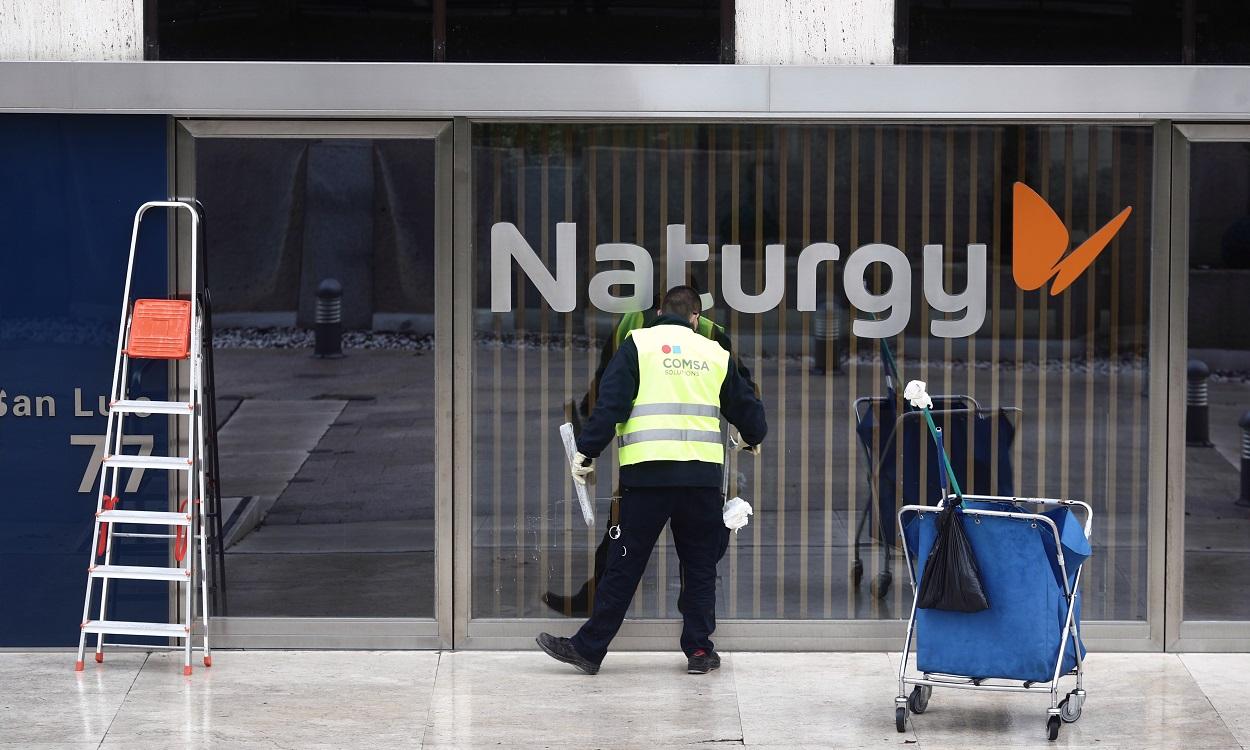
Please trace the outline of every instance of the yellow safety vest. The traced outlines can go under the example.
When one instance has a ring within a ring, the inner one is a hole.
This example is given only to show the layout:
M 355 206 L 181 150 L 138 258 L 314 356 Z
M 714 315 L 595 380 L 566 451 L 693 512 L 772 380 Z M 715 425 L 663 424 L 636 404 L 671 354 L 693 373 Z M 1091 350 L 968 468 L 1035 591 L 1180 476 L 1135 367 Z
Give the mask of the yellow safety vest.
M 619 465 L 624 466 L 649 461 L 701 461 L 720 464 L 725 460 L 720 424 L 720 390 L 728 371 L 729 353 L 718 344 L 681 325 L 660 325 L 630 331 L 638 352 L 639 386 L 630 416 L 626 422 L 617 425 Z

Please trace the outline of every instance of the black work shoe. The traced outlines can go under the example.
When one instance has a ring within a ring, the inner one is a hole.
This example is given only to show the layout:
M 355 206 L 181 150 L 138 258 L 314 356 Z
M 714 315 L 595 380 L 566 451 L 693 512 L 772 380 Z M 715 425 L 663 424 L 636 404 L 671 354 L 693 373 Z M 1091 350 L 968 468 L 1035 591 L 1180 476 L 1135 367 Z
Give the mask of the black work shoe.
M 710 651 L 702 649 L 698 649 L 688 656 L 688 674 L 706 674 L 713 670 L 718 669 L 721 665 L 721 660 L 718 654 L 714 650 Z
M 542 632 L 535 640 L 541 649 L 554 659 L 571 665 L 589 675 L 595 675 L 599 670 L 600 666 L 582 657 L 572 644 L 569 638 L 557 637 Z
M 542 600 L 550 609 L 559 614 L 576 617 L 586 617 L 590 615 L 589 596 L 589 583 L 583 585 L 577 593 L 570 596 L 550 591 L 545 592 L 542 596 Z

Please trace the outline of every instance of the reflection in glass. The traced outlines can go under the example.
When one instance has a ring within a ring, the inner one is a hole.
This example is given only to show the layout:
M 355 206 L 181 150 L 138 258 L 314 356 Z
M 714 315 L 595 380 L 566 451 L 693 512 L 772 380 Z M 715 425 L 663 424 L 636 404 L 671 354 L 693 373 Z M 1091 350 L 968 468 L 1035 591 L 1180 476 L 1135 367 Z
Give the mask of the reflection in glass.
M 1200 393 L 1205 390 L 1207 406 L 1205 432 L 1200 422 L 1201 409 L 1190 417 L 1186 426 L 1185 549 L 1184 618 L 1188 620 L 1250 620 L 1250 605 L 1244 596 L 1250 577 L 1250 501 L 1240 501 L 1240 468 L 1245 445 L 1240 420 L 1250 407 L 1250 331 L 1244 323 L 1250 316 L 1250 169 L 1250 143 L 1195 143 L 1190 146 L 1188 357 L 1197 370 L 1209 372 L 1208 378 L 1197 377 L 1190 386 L 1190 402 L 1201 402 Z
M 215 0 L 157 0 L 148 4 L 157 16 L 156 39 L 149 39 L 148 59 L 177 60 L 299 60 L 322 61 L 429 61 L 433 59 L 432 0 Z
M 723 5 L 722 0 L 666 0 L 662 3 L 633 0 L 447 0 L 447 60 L 454 62 L 501 62 L 718 63 L 720 56 Z
M 937 459 L 898 405 L 898 382 L 923 378 L 940 398 L 947 442 L 964 490 L 1087 499 L 1103 519 L 1085 581 L 1084 616 L 1088 619 L 1145 620 L 1147 366 L 1151 135 L 1149 128 L 1098 126 L 774 126 L 481 124 L 473 130 L 475 286 L 473 370 L 473 618 L 576 615 L 578 603 L 548 596 L 575 593 L 591 578 L 616 473 L 610 453 L 598 461 L 599 526 L 586 529 L 575 506 L 556 429 L 578 410 L 620 317 L 590 306 L 586 289 L 594 272 L 623 264 L 589 262 L 595 244 L 618 242 L 642 245 L 654 259 L 656 289 L 667 288 L 667 257 L 677 239 L 711 245 L 710 259 L 688 265 L 686 277 L 716 297 L 709 315 L 724 325 L 769 408 L 770 435 L 760 459 L 730 455 L 730 489 L 756 506 L 751 525 L 735 536 L 719 570 L 719 616 L 754 619 L 871 619 L 904 617 L 911 602 L 892 524 L 896 502 L 935 502 Z M 1012 184 L 1026 182 L 1062 217 L 1074 247 L 1129 204 L 1131 220 L 1085 273 L 1060 296 L 1017 288 L 1011 266 Z M 512 222 L 548 269 L 555 269 L 557 222 L 576 223 L 576 308 L 556 313 L 513 262 L 511 311 L 491 313 L 491 227 Z M 970 244 L 986 244 L 985 319 L 972 337 L 934 337 L 930 323 L 964 317 L 937 311 L 923 291 L 925 244 L 946 247 L 933 271 L 949 294 L 968 287 Z M 894 274 L 876 262 L 852 282 L 889 298 L 903 331 L 882 340 L 850 333 L 870 316 L 850 309 L 844 272 L 849 257 L 871 242 L 893 245 L 901 260 Z M 675 553 L 666 539 L 657 549 L 632 609 L 633 617 L 673 617 L 680 579 Z M 782 292 L 781 301 L 754 315 L 728 309 L 724 245 L 740 245 L 743 293 Z M 800 274 L 802 250 L 815 242 L 837 243 L 841 258 Z M 784 279 L 767 279 L 765 245 L 784 244 Z M 815 280 L 814 309 L 799 310 L 798 299 Z M 910 286 L 888 292 L 909 270 Z M 898 366 L 892 378 L 886 345 Z
M 1245 32 L 1250 26 L 1250 6 L 1240 0 L 1203 0 L 1194 4 L 1195 62 L 1199 64 L 1250 64 L 1250 39 Z
M 434 141 L 400 140 L 199 139 L 196 143 L 196 195 L 205 207 L 210 287 L 214 302 L 216 385 L 221 457 L 228 616 L 432 617 L 434 609 Z M 319 286 L 328 278 L 341 284 L 342 357 L 313 357 Z
M 898 0 L 907 4 L 908 63 L 991 64 L 1178 64 L 1182 62 L 1182 16 L 1180 0 L 1112 0 L 1107 2 L 1057 3 L 1044 0 Z

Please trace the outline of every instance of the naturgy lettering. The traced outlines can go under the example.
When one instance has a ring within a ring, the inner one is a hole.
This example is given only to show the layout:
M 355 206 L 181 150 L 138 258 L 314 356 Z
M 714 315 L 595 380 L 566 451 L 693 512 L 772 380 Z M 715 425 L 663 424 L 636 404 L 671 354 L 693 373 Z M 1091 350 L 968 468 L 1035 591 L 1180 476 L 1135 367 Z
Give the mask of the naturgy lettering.
M 847 298 L 853 307 L 876 317 L 853 321 L 853 335 L 865 338 L 884 338 L 902 333 L 911 317 L 912 267 L 902 250 L 882 242 L 863 246 L 848 256 L 841 275 Z M 557 223 L 554 274 L 547 268 L 514 224 L 500 221 L 491 227 L 491 308 L 496 313 L 512 311 L 512 263 L 515 262 L 555 312 L 572 312 L 577 303 L 576 223 Z M 963 314 L 960 318 L 930 320 L 930 333 L 941 338 L 968 337 L 980 329 L 986 316 L 986 245 L 967 245 L 967 285 L 963 292 L 952 294 L 945 289 L 943 280 L 944 250 L 940 244 L 923 247 L 923 296 L 932 309 L 940 313 Z M 591 305 L 607 313 L 625 313 L 647 309 L 654 304 L 654 265 L 650 251 L 636 244 L 607 243 L 595 247 L 595 262 L 622 261 L 631 267 L 602 270 L 590 279 L 588 292 Z M 781 304 L 785 290 L 785 245 L 769 244 L 765 248 L 763 289 L 751 295 L 742 286 L 742 246 L 722 245 L 720 254 L 721 292 L 728 307 L 747 314 L 765 313 Z M 797 260 L 795 310 L 816 311 L 818 271 L 821 263 L 838 261 L 841 253 L 836 243 L 816 242 L 802 249 Z M 671 287 L 684 282 L 687 264 L 709 260 L 709 245 L 686 242 L 686 226 L 676 223 L 667 227 L 667 277 Z M 870 268 L 879 263 L 890 269 L 890 289 L 877 294 L 868 288 Z M 633 294 L 618 296 L 611 292 L 614 286 L 629 286 Z M 710 310 L 714 302 L 710 295 L 703 294 L 703 307 Z
M 1033 291 L 1052 281 L 1050 295 L 1057 295 L 1069 288 L 1106 248 L 1130 216 L 1133 207 L 1127 207 L 1069 253 L 1070 236 L 1062 220 L 1038 193 L 1019 181 L 1013 187 L 1013 277 L 1020 290 Z M 848 255 L 841 275 L 846 296 L 853 307 L 873 317 L 853 320 L 852 333 L 863 338 L 884 338 L 900 334 L 910 321 L 912 294 L 912 265 L 900 248 L 873 242 Z M 558 223 L 556 234 L 556 273 L 551 273 L 512 223 L 497 223 L 491 230 L 492 312 L 512 311 L 512 261 L 516 262 L 555 311 L 571 312 L 576 306 L 576 224 Z M 948 293 L 943 281 L 944 247 L 930 244 L 923 247 L 923 297 L 932 310 L 946 315 L 931 315 L 930 334 L 946 339 L 974 335 L 986 318 L 986 245 L 967 245 L 967 282 L 963 293 Z M 607 242 L 594 248 L 595 262 L 626 262 L 631 268 L 604 270 L 592 277 L 588 291 L 591 304 L 604 312 L 623 313 L 646 309 L 653 304 L 654 267 L 651 253 L 639 245 Z M 752 315 L 775 309 L 785 296 L 785 245 L 771 243 L 765 247 L 763 289 L 752 295 L 742 287 L 742 254 L 740 245 L 721 246 L 721 291 L 729 308 Z M 819 264 L 840 260 L 839 246 L 819 241 L 804 248 L 797 259 L 795 310 L 815 312 Z M 709 245 L 687 243 L 684 224 L 667 226 L 667 276 L 672 287 L 686 279 L 686 264 L 709 260 Z M 873 292 L 868 288 L 869 270 L 879 263 L 890 269 L 891 286 L 885 292 Z M 613 286 L 631 286 L 633 294 L 616 297 Z M 712 308 L 714 300 L 704 293 L 703 308 Z

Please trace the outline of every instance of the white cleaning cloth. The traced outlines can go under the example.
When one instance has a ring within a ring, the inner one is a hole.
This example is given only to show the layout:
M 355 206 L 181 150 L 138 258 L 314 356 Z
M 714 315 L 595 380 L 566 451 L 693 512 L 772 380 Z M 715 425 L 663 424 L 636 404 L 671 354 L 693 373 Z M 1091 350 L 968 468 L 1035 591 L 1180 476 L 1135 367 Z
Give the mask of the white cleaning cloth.
M 913 380 L 908 383 L 904 391 L 904 397 L 915 408 L 931 409 L 933 406 L 933 402 L 926 389 L 926 382 L 918 380 Z
M 736 532 L 748 524 L 749 518 L 753 513 L 751 505 L 739 497 L 735 497 L 730 500 L 726 501 L 723 507 L 723 521 L 726 527 Z

